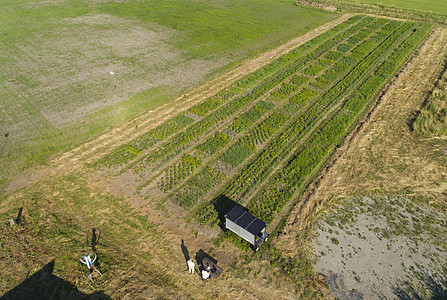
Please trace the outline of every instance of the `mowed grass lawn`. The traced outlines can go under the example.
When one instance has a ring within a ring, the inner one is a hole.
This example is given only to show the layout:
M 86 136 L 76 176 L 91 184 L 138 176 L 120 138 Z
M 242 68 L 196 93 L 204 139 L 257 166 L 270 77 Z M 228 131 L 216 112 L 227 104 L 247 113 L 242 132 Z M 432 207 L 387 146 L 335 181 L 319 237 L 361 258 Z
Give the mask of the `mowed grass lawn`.
M 131 119 L 141 113 L 170 101 L 180 94 L 225 71 L 239 62 L 280 44 L 333 19 L 336 15 L 314 9 L 296 7 L 292 1 L 266 0 L 192 0 L 122 1 L 60 0 L 2 0 L 0 4 L 0 167 L 0 183 L 30 166 L 43 163 L 53 154 L 69 149 L 90 139 L 107 129 Z
M 407 9 L 417 11 L 436 13 L 438 14 L 447 15 L 447 0 L 355 0 L 355 2 L 359 2 L 369 4 L 388 6 L 390 6 L 401 9 Z

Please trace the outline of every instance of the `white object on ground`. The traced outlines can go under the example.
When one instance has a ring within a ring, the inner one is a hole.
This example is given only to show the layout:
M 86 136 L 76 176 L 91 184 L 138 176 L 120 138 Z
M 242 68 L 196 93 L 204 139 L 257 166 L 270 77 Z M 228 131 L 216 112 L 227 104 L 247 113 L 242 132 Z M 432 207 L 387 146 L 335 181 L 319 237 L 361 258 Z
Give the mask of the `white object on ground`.
M 89 269 L 93 268 L 100 276 L 103 276 L 100 271 L 96 269 L 93 265 L 97 257 L 95 253 L 91 253 L 91 254 L 84 256 L 81 257 L 80 260 L 82 263 L 86 264 Z M 92 276 L 93 272 L 87 277 L 93 282 Z M 93 259 L 90 257 L 94 256 L 94 258 Z
M 195 263 L 192 261 L 191 257 L 187 262 L 188 267 L 189 271 L 189 273 L 194 274 L 194 273 L 195 269 L 194 271 Z
M 110 75 L 114 75 L 115 73 L 112 71 L 109 72 Z
M 202 270 L 202 278 L 205 279 L 209 279 L 210 275 L 210 272 L 206 270 Z

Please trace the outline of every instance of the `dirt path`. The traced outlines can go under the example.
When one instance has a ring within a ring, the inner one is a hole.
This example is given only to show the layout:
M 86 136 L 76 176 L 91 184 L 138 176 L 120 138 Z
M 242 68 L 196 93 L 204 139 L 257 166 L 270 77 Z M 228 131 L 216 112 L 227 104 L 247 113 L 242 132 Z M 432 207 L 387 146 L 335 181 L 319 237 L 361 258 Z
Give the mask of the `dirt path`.
M 350 136 L 345 141 L 316 182 L 309 187 L 306 193 L 291 214 L 283 232 L 277 242 L 286 251 L 292 253 L 298 246 L 296 242 L 302 231 L 312 222 L 312 218 L 324 202 L 328 202 L 366 191 L 380 190 L 387 191 L 401 191 L 406 190 L 418 195 L 424 196 L 434 200 L 446 190 L 447 186 L 443 180 L 447 173 L 447 166 L 431 158 L 433 154 L 434 149 L 421 141 L 410 131 L 409 122 L 413 113 L 419 109 L 425 99 L 427 90 L 431 90 L 438 74 L 444 57 L 447 52 L 447 30 L 443 28 L 437 28 L 420 48 L 418 55 L 409 62 L 391 85 L 389 89 L 382 95 L 375 108 Z

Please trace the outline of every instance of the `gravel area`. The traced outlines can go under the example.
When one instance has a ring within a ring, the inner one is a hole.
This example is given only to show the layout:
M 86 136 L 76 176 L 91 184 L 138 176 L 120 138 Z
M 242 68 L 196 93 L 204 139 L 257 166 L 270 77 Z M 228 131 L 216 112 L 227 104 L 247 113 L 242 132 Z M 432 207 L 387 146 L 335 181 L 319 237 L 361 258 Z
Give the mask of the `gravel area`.
M 424 204 L 420 201 L 403 197 L 366 196 L 347 200 L 341 205 L 325 215 L 317 225 L 314 247 L 316 255 L 316 270 L 327 276 L 327 282 L 335 297 L 342 299 L 434 299 L 447 297 L 447 226 L 446 215 L 434 208 Z

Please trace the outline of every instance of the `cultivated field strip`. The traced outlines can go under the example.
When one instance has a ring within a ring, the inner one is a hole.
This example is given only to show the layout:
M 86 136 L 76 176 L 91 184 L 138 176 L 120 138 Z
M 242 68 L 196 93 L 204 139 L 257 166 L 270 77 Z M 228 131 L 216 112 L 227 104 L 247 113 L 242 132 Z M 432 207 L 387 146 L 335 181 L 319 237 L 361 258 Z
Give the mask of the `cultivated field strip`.
M 310 100 L 319 93 L 309 89 L 302 89 L 303 83 L 297 81 L 295 75 L 292 75 L 294 84 L 283 82 L 291 79 L 289 71 L 284 72 L 279 75 L 284 78 L 284 73 L 289 75 L 285 80 L 265 95 L 261 96 L 250 104 L 245 107 L 241 114 L 236 114 L 236 118 L 231 118 L 215 129 L 225 131 L 225 133 L 218 131 L 220 139 L 216 142 L 216 137 L 213 133 L 204 143 L 200 144 L 197 148 L 201 153 L 204 148 L 210 148 L 210 144 L 214 150 L 210 151 L 205 149 L 205 151 L 216 153 L 217 161 L 227 163 L 230 171 L 225 173 L 231 173 L 233 167 L 237 167 L 246 157 L 240 153 L 245 153 L 247 157 L 261 148 L 265 143 L 292 115 L 290 111 L 296 112 L 302 111 L 296 98 L 293 103 L 288 103 L 288 99 L 293 95 L 300 96 L 305 95 L 309 96 L 308 92 L 312 92 L 309 98 Z M 173 180 L 176 184 L 190 174 L 183 172 L 184 161 L 185 155 L 179 163 L 168 169 L 166 174 L 161 173 L 161 190 L 166 191 L 173 189 Z M 222 153 L 224 144 L 220 144 L 223 140 L 228 146 L 227 150 Z M 194 149 L 192 155 L 199 156 L 203 156 Z M 215 174 L 219 174 L 218 167 L 214 166 Z M 303 79 L 309 80 L 309 77 L 300 77 Z M 187 203 L 179 202 L 182 206 Z M 301 105 L 305 102 L 301 98 Z M 329 65 L 335 62 L 331 60 Z M 201 163 L 206 163 L 203 159 Z M 152 194 L 150 190 L 147 194 Z
M 344 137 L 364 115 L 379 92 L 431 30 L 430 25 L 363 16 L 355 16 L 319 36 L 244 78 L 182 114 L 175 117 L 130 143 L 119 147 L 98 162 L 117 175 L 127 171 L 140 174 L 137 191 L 149 201 L 171 201 L 191 211 L 191 216 L 202 224 L 213 223 L 232 202 L 218 200 L 223 196 L 246 206 L 253 214 L 271 223 L 277 214 L 293 201 L 321 168 Z
M 163 155 L 172 152 L 179 143 L 182 145 L 191 137 L 198 134 L 197 128 L 206 128 L 218 122 L 220 118 L 231 112 L 239 106 L 266 92 L 282 79 L 280 75 L 284 76 L 284 69 L 293 64 L 295 68 L 320 55 L 330 43 L 329 39 L 337 34 L 343 34 L 344 29 L 354 24 L 358 25 L 364 18 L 356 16 L 308 42 L 304 45 L 266 66 L 243 78 L 232 86 L 225 89 L 201 103 L 191 108 L 190 112 L 196 114 L 198 118 L 196 122 L 191 122 L 190 126 L 178 123 L 181 116 L 175 117 L 140 137 L 132 142 L 121 147 L 102 159 L 99 163 L 111 168 L 119 168 L 136 158 L 130 165 L 153 163 L 161 158 L 166 159 Z M 305 55 L 313 50 L 312 55 Z M 272 74 L 277 74 L 272 80 Z
M 308 141 L 301 141 L 302 146 L 297 151 L 300 155 L 294 154 L 293 161 L 299 160 L 302 165 L 298 167 L 290 162 L 279 168 L 277 176 L 266 184 L 252 199 L 248 206 L 240 195 L 244 196 L 248 190 L 256 188 L 256 180 L 262 181 L 278 160 L 280 148 L 275 148 L 276 151 L 266 151 L 260 155 L 259 159 L 250 162 L 244 172 L 236 174 L 229 184 L 227 188 L 216 194 L 215 200 L 196 209 L 195 216 L 201 223 L 206 223 L 215 219 L 217 211 L 226 209 L 218 207 L 217 195 L 222 194 L 237 200 L 241 203 L 247 205 L 252 212 L 268 221 L 274 218 L 274 213 L 279 212 L 312 173 L 312 171 L 318 170 L 319 164 L 324 161 L 336 145 L 360 116 L 361 109 L 366 106 L 388 78 L 397 71 L 397 68 L 413 49 L 427 34 L 429 27 L 406 23 L 392 34 L 366 58 L 361 61 L 351 72 L 332 89 L 317 102 L 322 103 L 344 96 L 345 104 L 326 122 L 322 122 Z M 337 95 L 332 93 L 348 82 L 353 83 L 366 75 L 369 75 L 357 88 L 345 86 L 345 93 L 358 90 L 362 93 L 357 95 L 352 99 L 344 94 Z M 324 130 L 331 127 L 334 122 L 340 130 L 329 135 L 328 145 L 317 139 L 323 134 L 328 134 Z M 377 70 L 367 68 L 369 64 L 373 67 L 378 65 L 373 63 L 379 61 L 381 57 L 388 57 Z M 346 104 L 349 99 L 349 107 L 357 108 L 346 111 Z M 282 139 L 275 139 L 271 145 L 279 144 Z M 395 48 L 399 49 L 392 52 L 388 52 Z M 306 115 L 313 116 L 309 111 Z M 370 74 L 376 74 L 372 78 Z M 294 168 L 290 167 L 291 163 Z
M 292 119 L 286 123 L 281 133 L 273 138 L 267 149 L 254 149 L 252 139 L 256 140 L 259 131 L 265 130 L 262 125 L 258 127 L 239 140 L 239 147 L 232 152 L 238 153 L 243 147 L 256 150 L 262 150 L 257 157 L 257 159 L 251 160 L 249 162 L 241 173 L 236 173 L 235 178 L 230 181 L 230 186 L 225 189 L 224 194 L 229 196 L 236 201 L 242 199 L 235 194 L 236 190 L 240 193 L 244 191 L 244 187 L 252 185 L 252 181 L 242 174 L 250 174 L 253 172 L 261 177 L 269 173 L 262 170 L 273 166 L 275 161 L 279 161 L 280 156 L 278 156 L 281 147 L 285 147 L 289 143 L 298 142 L 300 139 L 296 126 L 304 123 L 299 123 L 298 120 L 308 120 L 309 111 L 319 107 L 318 97 L 314 97 L 320 93 L 308 88 L 304 88 L 302 92 L 300 92 L 295 95 L 290 95 L 290 99 L 287 106 L 289 112 L 292 111 Z M 300 96 L 300 103 L 304 108 L 300 109 L 291 105 L 295 105 L 296 97 Z M 188 196 L 189 192 L 181 191 L 178 196 L 183 198 Z M 334 63 L 334 68 L 340 71 L 340 66 L 339 61 Z M 312 126 L 304 126 L 302 129 L 311 130 Z M 341 77 L 347 71 L 338 73 Z M 308 91 L 313 91 L 313 94 L 305 93 Z M 302 135 L 306 133 L 304 130 L 301 130 Z M 301 94 L 305 94 L 307 98 L 302 97 Z M 308 78 L 311 84 L 313 79 Z M 330 67 L 326 70 L 330 73 Z M 196 195 L 190 195 L 197 199 Z M 271 153 L 276 153 L 276 155 L 271 155 Z

